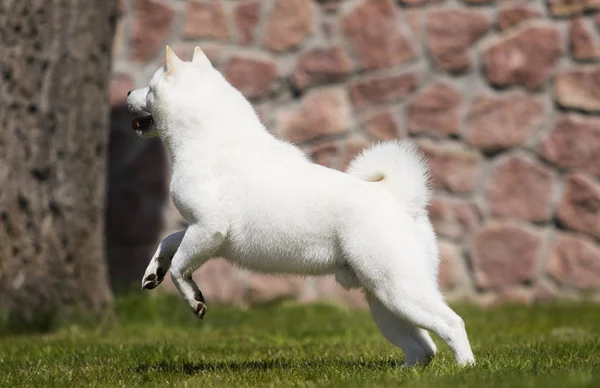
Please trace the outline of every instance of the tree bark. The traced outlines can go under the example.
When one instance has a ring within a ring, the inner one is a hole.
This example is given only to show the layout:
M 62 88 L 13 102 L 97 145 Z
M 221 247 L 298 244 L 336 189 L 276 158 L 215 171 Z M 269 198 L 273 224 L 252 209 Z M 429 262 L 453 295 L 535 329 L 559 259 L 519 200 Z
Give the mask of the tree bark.
M 28 323 L 60 319 L 84 312 L 102 315 L 111 304 L 111 294 L 106 275 L 103 240 L 107 136 L 109 125 L 108 87 L 111 68 L 111 50 L 117 11 L 116 0 L 0 0 L 0 284 L 0 313 L 3 318 L 18 317 Z

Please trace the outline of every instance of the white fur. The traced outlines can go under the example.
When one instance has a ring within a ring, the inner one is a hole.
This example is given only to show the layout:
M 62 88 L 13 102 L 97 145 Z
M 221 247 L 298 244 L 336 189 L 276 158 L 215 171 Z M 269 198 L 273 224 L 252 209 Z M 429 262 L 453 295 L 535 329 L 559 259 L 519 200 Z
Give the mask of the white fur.
M 173 174 L 170 189 L 174 203 L 189 223 L 188 230 L 168 237 L 158 248 L 147 269 L 142 282 L 144 288 L 156 288 L 171 263 L 171 276 L 180 293 L 197 315 L 202 317 L 206 309 L 205 301 L 190 274 L 210 258 L 223 257 L 235 265 L 260 272 L 317 275 L 333 274 L 343 287 L 364 289 L 375 321 L 387 339 L 404 349 L 407 364 L 427 363 L 437 351 L 426 330 L 432 330 L 450 345 L 459 364 L 475 363 L 462 319 L 447 306 L 437 284 L 438 258 L 436 239 L 425 209 L 430 196 L 427 184 L 428 171 L 415 146 L 409 142 L 391 142 L 375 146 L 353 161 L 348 174 L 313 164 L 296 147 L 275 138 L 262 125 L 250 103 L 214 69 L 201 51 L 196 50 L 192 63 L 181 62 L 172 52 L 167 51 L 167 67 L 157 70 L 148 88 L 136 90 L 127 98 L 131 110 L 151 112 L 156 126 L 143 135 L 158 134 L 169 150 L 173 161 Z
M 425 161 L 419 152 L 414 142 L 407 141 L 391 141 L 380 143 L 366 150 L 351 162 L 348 169 L 348 173 L 357 177 L 362 180 L 375 182 L 380 181 L 383 186 L 394 195 L 399 202 L 407 205 L 407 210 L 415 214 L 423 212 L 428 204 L 431 196 L 430 190 L 428 186 L 430 175 Z

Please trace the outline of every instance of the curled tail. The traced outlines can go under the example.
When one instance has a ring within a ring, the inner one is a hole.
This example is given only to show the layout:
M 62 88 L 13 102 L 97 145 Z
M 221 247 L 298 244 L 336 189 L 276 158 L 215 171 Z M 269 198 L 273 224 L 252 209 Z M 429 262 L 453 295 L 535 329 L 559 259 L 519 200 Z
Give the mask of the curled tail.
M 413 141 L 403 141 L 391 141 L 378 144 L 366 150 L 352 161 L 348 169 L 348 173 L 366 181 L 378 182 L 396 197 L 398 201 L 406 205 L 409 211 L 414 214 L 422 214 L 425 210 L 431 197 L 431 191 L 429 187 L 430 171 L 425 161 Z

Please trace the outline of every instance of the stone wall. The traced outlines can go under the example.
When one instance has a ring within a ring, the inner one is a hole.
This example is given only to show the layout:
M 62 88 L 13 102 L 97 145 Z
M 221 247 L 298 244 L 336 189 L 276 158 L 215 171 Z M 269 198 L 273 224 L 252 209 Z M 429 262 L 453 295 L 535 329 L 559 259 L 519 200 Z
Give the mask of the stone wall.
M 474 0 L 254 0 L 190 1 L 124 0 L 116 44 L 112 103 L 116 110 L 112 133 L 108 245 L 113 279 L 135 279 L 137 284 L 158 239 L 186 226 L 164 196 L 169 172 L 160 142 L 135 139 L 120 108 L 127 89 L 144 86 L 163 59 L 164 45 L 169 42 L 182 57 L 190 59 L 194 45 L 201 45 L 227 79 L 253 101 L 264 123 L 277 135 L 298 144 L 320 164 L 343 170 L 355 154 L 377 140 L 413 137 L 430 159 L 436 193 L 430 212 L 442 249 L 441 282 L 451 297 L 467 297 L 486 303 L 501 300 L 527 301 L 582 295 L 584 289 L 600 290 L 600 94 L 600 41 L 599 0 L 500 1 Z M 218 260 L 205 265 L 196 275 L 207 297 L 214 302 L 243 302 L 290 298 L 306 301 L 326 299 L 361 305 L 359 294 L 343 292 L 330 278 L 269 277 L 235 269 Z

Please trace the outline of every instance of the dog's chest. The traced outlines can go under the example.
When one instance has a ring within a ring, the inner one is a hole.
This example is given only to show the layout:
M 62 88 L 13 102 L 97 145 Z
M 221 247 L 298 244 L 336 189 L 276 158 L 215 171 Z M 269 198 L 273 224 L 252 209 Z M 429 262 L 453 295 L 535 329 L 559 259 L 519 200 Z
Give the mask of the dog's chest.
M 188 192 L 186 188 L 175 185 L 172 183 L 170 189 L 171 198 L 175 206 L 181 215 L 185 218 L 188 223 L 193 223 L 194 205 L 195 200 L 193 194 Z
M 184 169 L 174 170 L 170 186 L 170 195 L 175 206 L 184 218 L 191 224 L 197 222 L 205 214 L 217 211 L 219 203 L 219 185 L 212 175 L 201 171 L 191 171 Z

